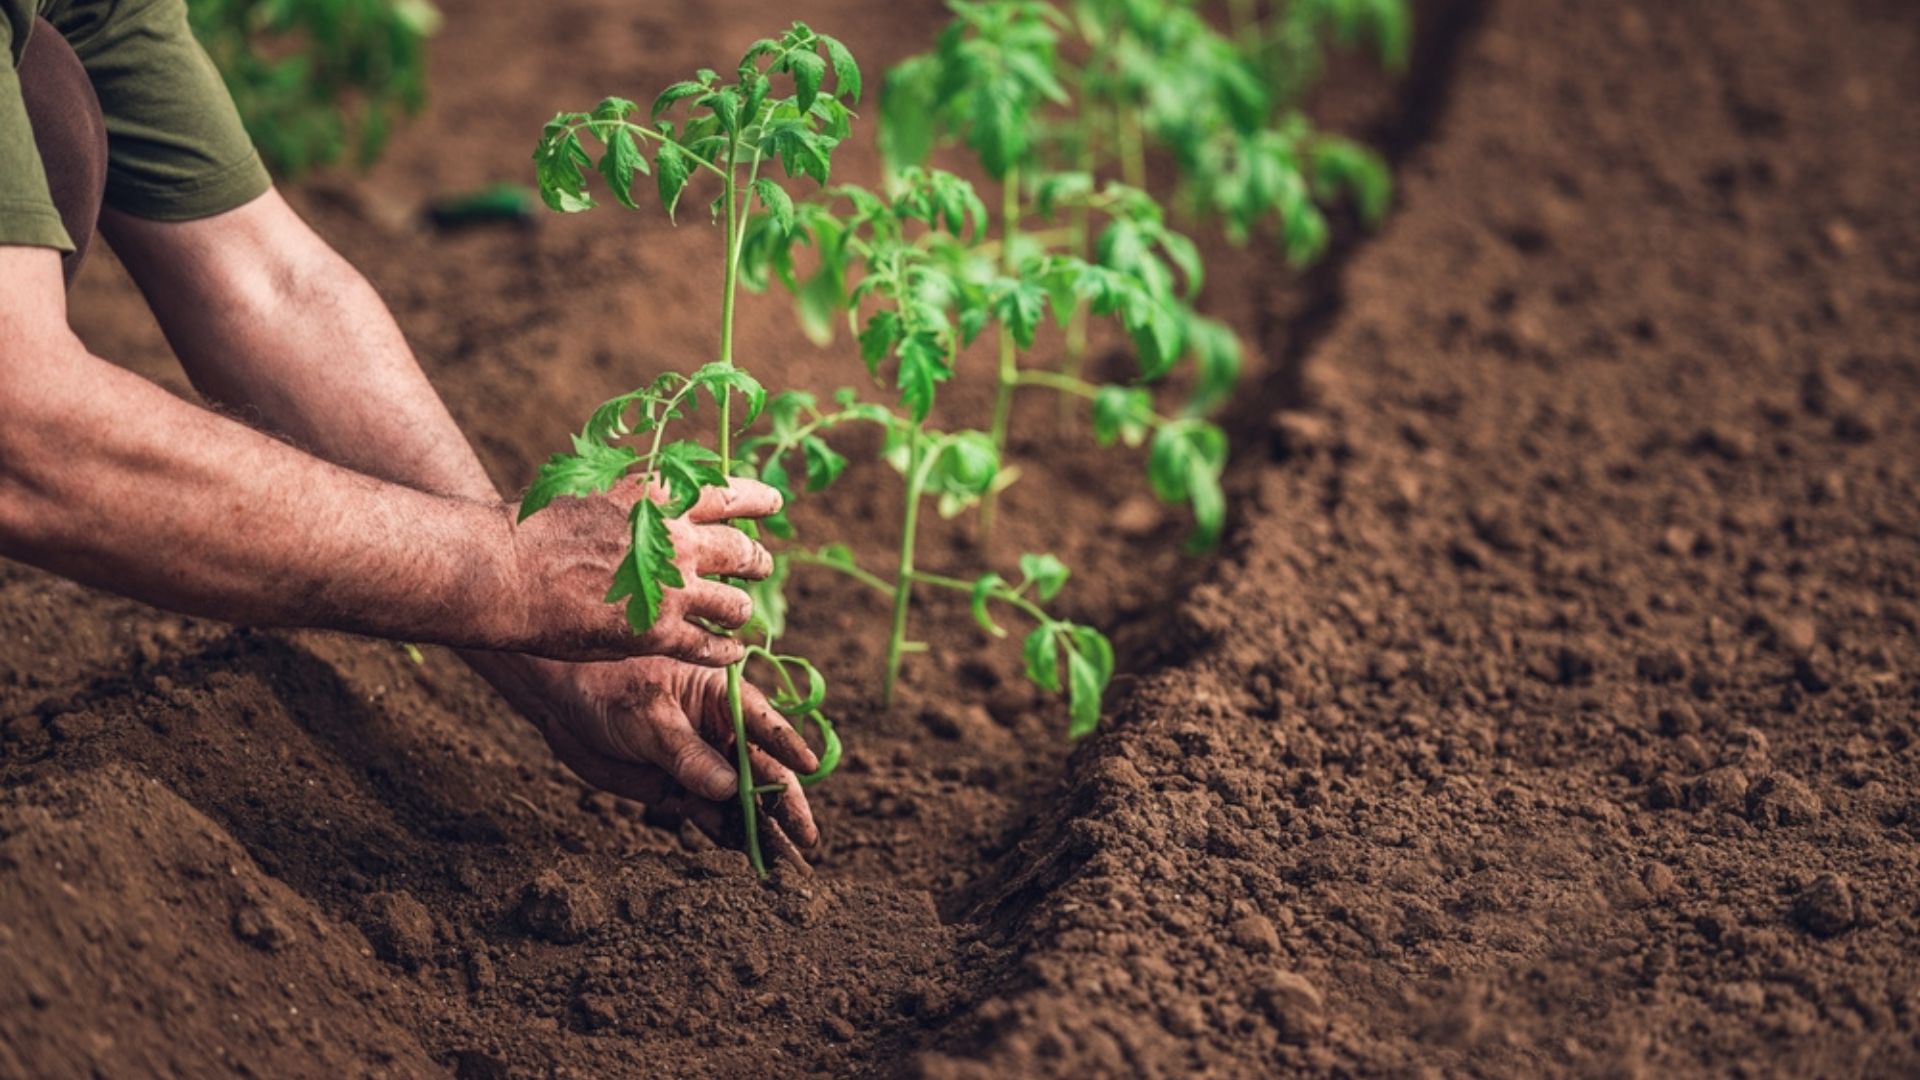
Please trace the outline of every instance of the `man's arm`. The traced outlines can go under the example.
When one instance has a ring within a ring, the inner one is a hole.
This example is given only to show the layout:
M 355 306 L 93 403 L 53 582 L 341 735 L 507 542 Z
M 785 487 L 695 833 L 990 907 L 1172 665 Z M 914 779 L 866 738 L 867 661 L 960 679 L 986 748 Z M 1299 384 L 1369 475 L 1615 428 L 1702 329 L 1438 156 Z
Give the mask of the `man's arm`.
M 108 212 L 101 229 L 143 289 L 188 373 L 201 393 L 338 462 L 403 485 L 478 500 L 493 500 L 494 488 L 467 441 L 424 376 L 388 310 L 365 280 L 300 219 L 276 192 L 233 211 L 193 222 L 159 223 Z M 463 657 L 543 732 L 559 757 L 590 783 L 658 806 L 676 805 L 675 783 L 699 799 L 725 799 L 735 784 L 733 765 L 714 749 L 732 734 L 723 680 L 712 670 L 646 659 L 619 664 L 567 664 L 500 652 L 465 652 Z M 756 780 L 788 788 L 774 808 L 791 837 L 805 845 L 817 836 L 794 772 L 814 770 L 819 762 L 788 722 L 748 685 L 745 704 Z M 740 496 L 711 490 L 701 504 L 715 519 L 763 516 L 778 508 L 777 496 L 750 481 L 734 481 Z M 739 606 L 717 620 L 738 626 L 751 612 L 738 590 L 687 574 L 691 588 L 709 590 Z M 527 523 L 579 510 L 563 499 Z M 714 807 L 695 804 L 688 812 L 711 828 Z M 602 572 L 592 584 L 603 590 L 610 574 Z M 743 541 L 737 531 L 716 534 Z
M 354 473 L 177 399 L 145 380 L 90 355 L 67 327 L 59 255 L 50 249 L 0 246 L 0 554 L 168 608 L 240 622 L 329 627 L 409 640 L 591 660 L 665 651 L 714 662 L 732 658 L 734 646 L 678 618 L 651 641 L 631 635 L 618 612 L 601 600 L 604 584 L 623 547 L 624 511 L 611 501 L 577 501 L 549 523 L 517 526 L 499 502 L 432 494 Z M 715 573 L 751 573 L 765 558 L 752 545 L 699 534 Z M 703 614 L 701 598 L 726 607 L 715 617 L 738 618 L 734 597 L 690 592 L 682 613 Z
M 498 501 L 497 489 L 415 360 L 393 318 L 366 280 L 296 215 L 276 190 L 223 215 L 191 222 L 155 222 L 107 210 L 100 228 L 142 290 L 189 377 L 203 395 L 330 461 L 362 473 L 425 491 L 485 502 Z

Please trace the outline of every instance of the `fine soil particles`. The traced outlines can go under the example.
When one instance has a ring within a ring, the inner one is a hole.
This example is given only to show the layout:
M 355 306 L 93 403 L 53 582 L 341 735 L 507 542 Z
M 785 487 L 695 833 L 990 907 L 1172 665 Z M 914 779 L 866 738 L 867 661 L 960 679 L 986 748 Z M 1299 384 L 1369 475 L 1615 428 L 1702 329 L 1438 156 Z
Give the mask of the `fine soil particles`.
M 1023 550 L 1056 550 L 1074 569 L 1063 613 L 1113 630 L 1122 665 L 1099 733 L 1069 746 L 1061 703 L 1027 688 L 1015 657 L 946 596 L 924 598 L 900 702 L 877 700 L 885 611 L 854 585 L 801 573 L 793 645 L 825 663 L 848 760 L 813 796 L 825 837 L 809 872 L 785 863 L 761 883 L 738 854 L 584 786 L 451 654 L 319 633 L 249 630 L 167 615 L 12 565 L 0 566 L 0 1076 L 1359 1076 L 1916 1076 L 1920 1065 L 1920 241 L 1920 22 L 1894 1 L 1423 0 L 1414 63 L 1398 78 L 1343 60 L 1313 111 L 1388 151 L 1400 183 L 1394 215 L 1374 234 L 1344 227 L 1324 264 L 1296 275 L 1266 247 L 1210 243 L 1206 306 L 1253 344 L 1247 387 L 1230 406 L 1232 527 L 1220 551 L 1183 555 L 1184 521 L 1148 498 L 1138 458 L 1099 449 L 1046 398 L 1021 401 L 1001 528 L 984 548 L 963 518 L 922 542 L 927 567 L 1007 566 Z M 375 282 L 504 491 L 518 489 L 598 400 L 711 357 L 720 241 L 701 215 L 615 212 L 442 234 L 419 222 L 422 201 L 493 179 L 522 178 L 541 122 L 613 92 L 639 99 L 798 17 L 847 41 L 870 72 L 932 41 L 941 6 L 826 0 L 661 5 L 481 2 L 454 11 L 432 50 L 432 103 L 371 174 L 325 176 L 292 192 L 302 212 Z M 132 285 L 100 252 L 72 296 L 74 325 L 96 351 L 191 395 Z M 855 440 L 849 476 L 797 513 L 804 536 L 844 539 L 879 566 L 897 539 L 898 481 Z M 827 390 L 865 377 L 850 349 L 797 345 L 783 298 L 745 298 L 739 355 L 769 383 Z M 983 379 L 962 376 L 950 397 L 960 420 L 984 417 Z M 841 175 L 871 183 L 879 171 L 864 136 L 846 149 Z

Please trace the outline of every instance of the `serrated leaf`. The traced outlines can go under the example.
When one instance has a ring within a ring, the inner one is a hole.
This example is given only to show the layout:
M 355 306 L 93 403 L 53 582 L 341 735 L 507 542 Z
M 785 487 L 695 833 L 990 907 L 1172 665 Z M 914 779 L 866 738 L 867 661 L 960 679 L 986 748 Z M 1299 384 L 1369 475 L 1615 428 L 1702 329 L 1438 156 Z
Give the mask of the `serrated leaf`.
M 591 115 L 592 119 L 603 124 L 623 121 L 638 110 L 638 105 L 630 100 L 616 96 L 610 96 L 605 98 L 596 106 Z
M 646 161 L 629 127 L 623 123 L 611 128 L 604 137 L 606 149 L 599 164 L 600 172 L 620 204 L 630 209 L 638 209 L 631 190 L 635 173 L 648 171 Z
M 1026 583 L 1033 586 L 1040 601 L 1045 602 L 1052 600 L 1064 586 L 1070 575 L 1069 569 L 1055 556 L 1049 553 L 1040 554 L 1026 553 L 1019 558 L 1019 566 Z
M 1031 280 L 1006 281 L 995 296 L 993 304 L 995 314 L 1012 333 L 1020 346 L 1026 348 L 1033 344 L 1038 326 L 1046 311 L 1048 300 L 1046 292 L 1040 284 Z
M 655 156 L 656 176 L 659 196 L 670 217 L 674 216 L 679 199 L 689 179 L 693 165 L 692 160 L 681 146 L 671 141 L 660 144 Z
M 585 193 L 584 169 L 593 163 L 582 144 L 577 131 L 565 128 L 563 114 L 549 128 L 547 134 L 537 146 L 534 155 L 537 183 L 544 202 L 553 210 L 570 213 L 592 209 L 595 201 Z
M 677 102 L 706 93 L 708 87 L 699 82 L 691 81 L 683 81 L 671 85 L 656 98 L 651 111 L 651 118 L 656 121 Z
M 836 38 L 822 34 L 817 38 L 825 48 L 835 73 L 836 92 L 856 104 L 860 101 L 863 90 L 861 71 L 851 52 Z
M 794 79 L 796 92 L 796 103 L 801 113 L 810 110 L 823 82 L 827 64 L 821 56 L 812 52 L 794 52 L 787 55 L 785 63 Z
M 902 400 L 916 423 L 924 421 L 932 408 L 937 384 L 950 376 L 950 370 L 946 367 L 945 353 L 937 339 L 927 332 L 912 333 L 902 340 L 897 351 L 898 361 L 897 383 Z
M 809 490 L 818 491 L 830 485 L 843 473 L 849 463 L 848 459 L 834 450 L 823 440 L 816 436 L 807 436 L 801 444 L 807 472 Z
M 901 320 L 895 310 L 883 309 L 872 313 L 859 337 L 862 358 L 871 371 L 889 354 L 900 339 L 902 332 Z
M 753 185 L 762 205 L 766 208 L 776 224 L 784 232 L 791 232 L 795 223 L 795 210 L 793 201 L 786 191 L 770 178 L 757 178 Z
M 692 441 L 682 440 L 663 445 L 653 462 L 654 469 L 670 491 L 665 510 L 667 517 L 677 517 L 687 512 L 698 499 L 703 487 L 724 487 L 728 481 L 717 453 Z
M 616 571 L 614 583 L 605 599 L 611 604 L 627 598 L 626 619 L 635 633 L 645 633 L 658 622 L 665 589 L 684 587 L 684 578 L 674 561 L 675 551 L 662 509 L 650 499 L 636 501 L 630 517 L 633 546 Z
M 541 467 L 521 503 L 518 516 L 522 521 L 547 506 L 559 496 L 584 497 L 609 491 L 640 459 L 639 454 L 630 448 L 575 439 L 576 453 L 554 455 Z
M 744 369 L 732 364 L 715 361 L 704 365 L 690 376 L 690 382 L 706 387 L 717 404 L 725 393 L 738 393 L 746 400 L 747 408 L 745 417 L 736 425 L 742 429 L 752 424 L 760 415 L 766 404 L 767 392 L 759 381 Z

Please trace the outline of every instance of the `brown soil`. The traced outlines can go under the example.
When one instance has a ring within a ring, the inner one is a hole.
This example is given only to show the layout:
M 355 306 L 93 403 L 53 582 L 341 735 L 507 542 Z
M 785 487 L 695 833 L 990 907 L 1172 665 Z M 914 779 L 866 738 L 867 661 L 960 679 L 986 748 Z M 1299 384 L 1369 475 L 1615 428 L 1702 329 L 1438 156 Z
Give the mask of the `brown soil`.
M 1068 754 L 1061 715 L 945 600 L 919 616 L 945 657 L 911 666 L 906 701 L 883 712 L 870 689 L 881 612 L 837 582 L 808 579 L 800 642 L 834 677 L 851 755 L 817 800 L 826 838 L 815 872 L 754 881 L 738 855 L 646 824 L 641 808 L 587 792 L 451 657 L 328 635 L 248 632 L 162 615 L 10 566 L 0 582 L 0 1075 L 1192 1075 L 1343 1074 L 1910 1075 L 1920 1070 L 1920 750 L 1914 746 L 1920 663 L 1920 256 L 1920 27 L 1891 2 L 1684 4 L 1430 0 L 1416 70 L 1396 88 L 1342 76 L 1320 107 L 1395 150 L 1404 197 L 1382 234 L 1345 240 L 1327 267 L 1293 281 L 1256 253 L 1217 252 L 1209 304 L 1260 338 L 1266 356 L 1234 410 L 1236 524 L 1223 554 L 1184 560 L 1125 458 L 1078 450 L 1043 399 L 1022 414 L 1022 480 L 990 558 L 1047 545 L 1073 563 L 1072 613 L 1116 629 L 1127 668 L 1103 732 Z M 417 194 L 521 173 L 531 133 L 554 107 L 659 85 L 796 15 L 845 37 L 872 68 L 927 39 L 937 5 L 716 3 L 685 20 L 603 0 L 476 5 L 452 19 L 435 55 L 436 104 L 373 175 L 314 184 L 301 206 L 376 281 L 502 484 L 518 484 L 599 396 L 709 349 L 711 232 L 639 215 L 546 220 L 538 230 L 432 235 L 413 224 Z M 75 321 L 97 350 L 185 390 L 133 289 L 104 261 L 84 275 Z M 755 363 L 821 389 L 854 379 L 845 355 L 787 347 L 779 301 L 748 302 L 742 336 Z M 889 476 L 865 467 L 805 513 L 815 536 L 834 514 L 882 561 L 898 499 Z M 978 562 L 962 528 L 932 539 L 930 563 Z

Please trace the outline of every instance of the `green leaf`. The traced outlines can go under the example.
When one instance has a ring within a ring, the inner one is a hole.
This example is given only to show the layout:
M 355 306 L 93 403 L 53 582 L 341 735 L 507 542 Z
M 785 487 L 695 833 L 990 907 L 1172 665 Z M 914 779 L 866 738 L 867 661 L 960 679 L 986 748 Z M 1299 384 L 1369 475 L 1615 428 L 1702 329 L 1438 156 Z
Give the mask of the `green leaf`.
M 738 91 L 731 87 L 724 87 L 698 100 L 698 104 L 709 109 L 722 130 L 731 136 L 737 134 L 741 123 L 741 101 Z
M 637 209 L 631 190 L 635 173 L 648 171 L 646 161 L 636 142 L 630 127 L 622 123 L 610 128 L 604 138 L 606 150 L 599 164 L 600 172 L 620 204 L 630 209 Z
M 548 125 L 547 132 L 535 149 L 536 178 L 544 202 L 553 210 L 570 213 L 591 209 L 595 204 L 593 199 L 585 193 L 584 169 L 593 163 L 579 139 L 578 131 L 565 127 L 569 114 L 562 114 Z
M 1096 443 L 1108 447 L 1118 440 L 1129 446 L 1138 446 L 1144 439 L 1153 418 L 1151 395 L 1143 389 L 1113 385 L 1100 387 L 1093 401 L 1092 420 Z
M 929 477 L 930 486 L 938 492 L 959 496 L 980 496 L 988 491 L 1000 469 L 999 455 L 990 437 L 976 430 L 946 436 L 938 448 L 938 455 Z
M 673 218 L 680 197 L 689 179 L 693 166 L 692 160 L 681 146 L 672 142 L 665 142 L 660 145 L 656 153 L 656 174 L 659 196 L 669 215 Z
M 519 520 L 523 520 L 549 505 L 558 496 L 584 497 L 609 491 L 640 459 L 639 454 L 626 446 L 612 446 L 576 438 L 574 454 L 556 454 L 540 467 L 519 508 Z
M 690 382 L 707 388 L 717 405 L 727 393 L 737 393 L 746 399 L 747 407 L 746 417 L 737 424 L 738 428 L 743 429 L 750 425 L 758 418 L 766 404 L 767 392 L 759 381 L 744 369 L 732 364 L 713 361 L 696 370 L 690 378 Z
M 1149 453 L 1148 468 L 1149 481 L 1157 496 L 1170 503 L 1188 502 L 1194 514 L 1197 528 L 1189 546 L 1197 548 L 1211 546 L 1217 539 L 1224 523 L 1225 504 L 1220 482 L 1226 460 L 1226 438 L 1219 428 L 1201 421 L 1189 420 L 1166 425 L 1156 434 Z
M 1006 586 L 1005 579 L 997 573 L 990 572 L 983 575 L 974 582 L 971 591 L 971 611 L 975 620 L 987 633 L 997 638 L 1004 638 L 1008 632 L 994 621 L 987 606 L 995 591 Z
M 844 300 L 840 277 L 832 267 L 822 267 L 795 296 L 796 313 L 808 338 L 816 344 L 823 346 L 832 342 L 835 334 L 835 328 Z
M 791 232 L 795 223 L 795 210 L 793 202 L 787 192 L 771 179 L 759 178 L 754 181 L 753 187 L 763 206 L 769 211 L 775 222 L 783 232 Z
M 1024 642 L 1023 653 L 1028 679 L 1041 689 L 1050 692 L 1057 692 L 1060 688 L 1058 645 L 1054 624 L 1042 624 L 1029 633 Z
M 816 436 L 806 436 L 801 445 L 806 464 L 809 491 L 818 491 L 832 484 L 844 471 L 849 463 L 847 458 L 834 450 L 823 440 Z
M 640 499 L 631 512 L 632 548 L 617 570 L 614 582 L 606 598 L 610 604 L 627 598 L 626 619 L 635 633 L 644 633 L 658 623 L 665 588 L 682 588 L 686 582 L 674 562 L 675 552 L 662 509 L 650 499 Z
M 825 48 L 835 73 L 836 91 L 851 102 L 858 103 L 862 95 L 863 89 L 861 72 L 851 52 L 838 39 L 822 34 L 817 38 Z
M 1096 728 L 1100 719 L 1102 700 L 1113 673 L 1115 662 L 1112 646 L 1106 637 L 1090 627 L 1073 626 L 1067 657 L 1071 724 L 1069 732 L 1070 738 L 1081 738 Z
M 889 354 L 900 339 L 903 331 L 900 317 L 894 310 L 882 309 L 873 313 L 859 337 L 862 358 L 871 371 Z
M 791 570 L 790 559 L 783 553 L 774 553 L 771 573 L 763 579 L 740 582 L 739 586 L 747 592 L 753 601 L 753 617 L 746 631 L 751 634 L 756 629 L 770 639 L 777 639 L 785 634 L 789 607 L 785 589 Z
M 924 421 L 932 408 L 937 384 L 950 376 L 951 372 L 946 364 L 945 353 L 938 340 L 930 333 L 920 332 L 909 335 L 899 345 L 897 382 L 903 404 L 907 406 L 915 422 Z
M 717 453 L 692 441 L 682 440 L 663 445 L 652 464 L 669 491 L 669 499 L 664 512 L 670 517 L 677 517 L 687 512 L 698 499 L 703 487 L 725 487 L 728 481 Z
M 593 120 L 604 124 L 621 122 L 638 110 L 638 105 L 630 100 L 616 96 L 610 96 L 605 98 L 596 106 L 591 115 Z
M 706 93 L 710 87 L 699 82 L 683 81 L 671 85 L 656 98 L 651 111 L 651 118 L 657 122 L 663 113 L 679 101 Z
M 1041 284 L 1030 280 L 1006 280 L 993 301 L 994 313 L 1013 334 L 1019 345 L 1024 348 L 1033 345 L 1037 328 L 1047 309 L 1048 300 L 1046 291 Z
M 1192 414 L 1205 414 L 1228 399 L 1239 379 L 1242 363 L 1240 342 L 1232 329 L 1225 324 L 1212 319 L 1196 318 L 1189 323 L 1189 338 L 1195 353 L 1198 376 L 1193 397 L 1188 407 Z
M 881 118 L 879 144 L 889 168 L 896 170 L 923 163 L 931 153 L 935 139 L 939 68 L 933 56 L 918 56 L 897 65 L 887 73 L 881 89 Z
M 768 460 L 760 470 L 759 479 L 780 493 L 782 500 L 781 510 L 761 520 L 769 533 L 783 539 L 790 539 L 795 534 L 787 513 L 793 502 L 793 490 L 785 465 L 776 457 Z
M 1038 598 L 1043 602 L 1050 601 L 1061 591 L 1071 572 L 1057 557 L 1051 554 L 1027 554 L 1020 556 L 1019 565 L 1026 583 L 1035 587 Z
M 785 62 L 795 81 L 797 106 L 803 113 L 810 110 L 820 91 L 827 65 L 822 57 L 812 52 L 796 52 L 788 54 Z

